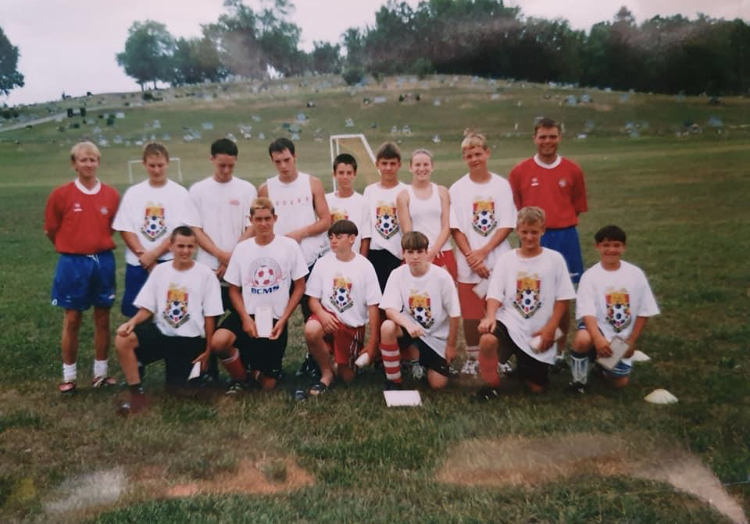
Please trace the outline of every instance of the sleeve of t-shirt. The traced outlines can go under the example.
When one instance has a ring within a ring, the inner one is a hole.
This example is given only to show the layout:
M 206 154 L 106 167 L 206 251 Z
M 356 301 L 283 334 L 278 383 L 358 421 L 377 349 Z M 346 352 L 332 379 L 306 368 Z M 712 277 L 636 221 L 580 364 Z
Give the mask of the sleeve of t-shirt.
M 224 309 L 222 301 L 220 283 L 214 272 L 206 267 L 205 275 L 206 282 L 206 296 L 204 297 L 203 308 L 203 313 L 204 317 L 215 316 L 219 316 L 224 313 Z
M 512 169 L 509 175 L 509 179 L 508 179 L 512 194 L 512 198 L 514 202 L 515 208 L 521 208 L 522 206 L 521 196 L 520 192 L 519 167 L 518 165 Z
M 580 280 L 576 297 L 576 311 L 575 318 L 579 320 L 586 316 L 596 316 L 596 301 L 595 290 L 592 281 L 592 273 L 589 271 L 585 271 Z
M 132 214 L 133 216 L 132 207 L 132 195 L 130 192 L 126 192 L 123 198 L 112 225 L 112 229 L 123 232 L 121 231 L 136 233 L 138 229 L 133 226 Z
M 504 280 L 503 269 L 501 265 L 497 264 L 494 270 L 492 271 L 488 285 L 486 299 L 493 299 L 503 303 L 505 299 L 504 294 L 505 291 L 504 286 Z
M 365 188 L 363 195 L 364 197 L 364 203 L 366 210 L 367 222 L 366 226 L 363 226 L 364 231 L 361 238 L 372 238 L 372 214 L 371 204 L 369 196 L 370 191 L 370 186 Z
M 450 229 L 461 229 L 455 209 L 455 201 L 453 196 L 451 195 L 450 199 L 449 220 L 449 225 Z
M 306 283 L 305 294 L 318 299 L 322 299 L 323 277 L 323 264 L 320 260 L 314 267 Z
M 500 186 L 504 188 L 499 192 L 498 199 L 497 221 L 499 227 L 506 228 L 515 228 L 517 221 L 517 212 L 510 184 L 505 181 Z
M 367 238 L 371 238 L 371 219 L 369 207 L 367 204 L 367 200 L 363 198 L 364 211 L 362 214 L 362 223 L 360 227 L 360 237 L 363 239 Z
M 400 280 L 398 271 L 394 270 L 388 278 L 382 297 L 380 304 L 380 308 L 384 310 L 387 309 L 395 309 L 400 312 L 403 308 L 403 304 L 400 291 Z
M 62 215 L 60 203 L 60 194 L 59 190 L 55 190 L 50 196 L 45 207 L 45 213 L 44 230 L 54 237 L 59 229 L 62 219 Z
M 566 300 L 571 300 L 576 298 L 575 288 L 572 283 L 567 266 L 563 257 L 558 253 L 554 251 L 556 262 L 556 271 L 557 289 L 555 295 L 555 301 Z
M 189 195 L 191 203 L 191 209 L 194 215 L 189 222 L 191 226 L 196 227 L 203 228 L 203 222 L 202 217 L 200 211 L 200 196 L 199 191 L 196 186 L 198 184 L 194 184 L 189 190 Z
M 449 317 L 457 317 L 461 316 L 460 306 L 457 289 L 450 275 L 447 275 L 448 278 L 443 278 L 443 289 L 444 305 Z
M 657 315 L 661 312 L 645 275 L 641 270 L 640 275 L 640 282 L 638 288 L 638 302 L 636 311 L 634 316 L 641 317 L 648 317 Z
M 238 252 L 243 251 L 235 248 L 231 255 L 230 260 L 224 275 L 224 280 L 228 283 L 235 286 L 240 287 L 242 286 L 241 269 L 239 259 L 242 255 Z
M 293 244 L 294 252 L 294 260 L 292 274 L 292 280 L 297 280 L 307 275 L 309 271 L 304 259 L 300 246 L 292 240 Z
M 192 227 L 201 227 L 202 222 L 200 219 L 195 203 L 188 192 L 185 199 L 182 201 L 180 223 Z
M 587 199 L 585 182 L 583 172 L 577 165 L 574 172 L 574 180 L 572 200 L 576 214 L 579 214 L 587 211 Z
M 134 305 L 139 308 L 144 308 L 153 313 L 157 312 L 158 304 L 158 299 L 157 294 L 158 290 L 157 281 L 161 272 L 158 265 L 149 275 L 146 281 L 133 302 Z
M 365 290 L 366 302 L 368 306 L 377 305 L 382 301 L 382 295 L 375 270 L 372 264 L 368 260 L 364 259 L 366 263 L 366 268 L 363 273 L 365 278 Z

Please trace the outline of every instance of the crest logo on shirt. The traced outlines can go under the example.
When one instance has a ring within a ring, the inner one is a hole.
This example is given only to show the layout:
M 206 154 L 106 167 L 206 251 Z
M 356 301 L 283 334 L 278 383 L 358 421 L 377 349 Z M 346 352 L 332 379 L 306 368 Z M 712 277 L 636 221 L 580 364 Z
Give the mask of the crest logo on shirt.
M 103 215 L 107 215 L 109 212 L 109 210 L 106 206 L 102 206 L 100 209 L 101 214 Z
M 376 220 L 375 227 L 379 234 L 385 239 L 389 239 L 399 232 L 399 225 L 396 208 L 394 204 L 390 203 L 379 202 L 376 208 Z
M 524 319 L 529 319 L 541 308 L 542 304 L 540 297 L 540 293 L 541 281 L 537 274 L 529 275 L 524 272 L 518 272 L 516 279 L 516 294 L 513 304 L 517 311 L 522 315 Z
M 152 243 L 154 241 L 165 234 L 167 230 L 165 214 L 165 210 L 163 206 L 149 202 L 146 207 L 144 221 L 141 230 Z
M 347 219 L 349 218 L 347 213 L 345 209 L 341 209 L 333 208 L 331 210 L 331 217 L 332 223 L 336 222 L 337 221 Z
M 431 311 L 431 303 L 429 295 L 425 292 L 420 294 L 417 290 L 411 290 L 408 301 L 409 313 L 420 325 L 426 329 L 432 327 L 435 321 Z
M 487 236 L 496 228 L 497 224 L 495 216 L 495 208 L 494 201 L 491 199 L 482 200 L 480 197 L 476 197 L 473 203 L 473 212 L 472 223 L 474 230 L 483 236 Z
M 618 291 L 610 291 L 605 294 L 606 308 L 606 317 L 607 321 L 618 334 L 630 325 L 632 318 L 628 292 L 624 288 Z
M 179 287 L 174 284 L 170 284 L 167 293 L 166 305 L 163 313 L 163 317 L 174 329 L 178 328 L 190 319 L 188 311 L 188 293 L 186 287 Z
M 251 289 L 251 294 L 267 294 L 272 293 L 280 289 L 279 283 L 282 279 L 282 273 L 280 265 L 274 260 L 270 258 L 261 258 L 256 260 L 251 264 L 249 273 L 250 279 L 248 283 Z
M 352 286 L 351 280 L 340 274 L 336 274 L 333 279 L 332 294 L 331 292 L 330 300 L 336 309 L 341 313 L 351 308 L 354 304 L 351 294 Z

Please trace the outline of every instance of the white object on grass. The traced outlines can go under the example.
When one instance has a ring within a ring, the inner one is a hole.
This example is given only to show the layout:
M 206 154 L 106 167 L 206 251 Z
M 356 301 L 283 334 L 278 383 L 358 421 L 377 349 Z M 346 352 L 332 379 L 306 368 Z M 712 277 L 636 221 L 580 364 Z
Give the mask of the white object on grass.
M 369 354 L 365 352 L 360 355 L 359 356 L 355 361 L 355 365 L 359 368 L 363 368 L 368 366 L 369 365 L 371 361 L 370 356 Z
M 668 391 L 660 388 L 655 390 L 645 397 L 645 401 L 656 404 L 670 404 L 677 403 L 678 399 Z
M 419 391 L 415 390 L 394 390 L 392 391 L 384 391 L 384 396 L 388 407 L 409 406 L 420 406 L 422 403 Z
M 631 358 L 633 362 L 647 362 L 651 360 L 651 358 L 647 355 L 639 350 L 635 350 Z
M 188 380 L 192 380 L 199 377 L 200 375 L 201 370 L 201 366 L 200 362 L 196 362 L 193 366 L 189 375 Z

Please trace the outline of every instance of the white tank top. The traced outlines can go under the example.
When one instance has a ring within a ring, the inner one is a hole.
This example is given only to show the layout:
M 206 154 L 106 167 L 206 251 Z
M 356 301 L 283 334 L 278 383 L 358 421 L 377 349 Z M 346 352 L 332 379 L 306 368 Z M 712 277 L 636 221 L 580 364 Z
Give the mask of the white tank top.
M 421 199 L 417 197 L 411 185 L 406 186 L 409 196 L 409 212 L 412 222 L 413 230 L 421 232 L 426 235 L 430 243 L 430 249 L 434 245 L 441 231 L 441 203 L 438 188 L 435 183 L 431 183 L 432 193 L 430 197 L 426 199 Z M 448 251 L 452 249 L 449 238 L 447 239 L 440 251 Z
M 269 197 L 273 202 L 278 219 L 274 228 L 275 234 L 282 235 L 312 224 L 319 219 L 315 211 L 309 174 L 299 172 L 297 178 L 292 182 L 287 184 L 280 181 L 278 175 L 267 180 Z M 300 242 L 300 246 L 307 265 L 310 266 L 321 254 L 327 244 L 327 236 L 324 232 L 318 235 L 307 237 Z

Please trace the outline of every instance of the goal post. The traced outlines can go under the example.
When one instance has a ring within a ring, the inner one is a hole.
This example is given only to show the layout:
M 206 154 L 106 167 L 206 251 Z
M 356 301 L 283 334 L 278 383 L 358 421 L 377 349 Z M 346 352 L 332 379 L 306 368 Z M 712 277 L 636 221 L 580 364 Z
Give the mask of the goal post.
M 346 153 L 351 154 L 357 161 L 358 166 L 355 186 L 361 191 L 365 186 L 379 181 L 380 176 L 376 166 L 375 156 L 364 134 L 340 134 L 340 135 L 330 135 L 330 143 L 331 165 L 335 159 L 339 154 Z M 336 182 L 334 178 L 333 183 L 334 192 L 336 189 Z
M 183 179 L 181 168 L 181 159 L 178 157 L 169 157 L 170 168 L 170 172 L 173 165 L 176 165 L 177 175 L 178 180 L 182 185 Z M 132 185 L 134 182 L 134 172 L 133 167 L 135 164 L 142 165 L 143 161 L 142 159 L 136 159 L 127 161 L 129 182 Z

